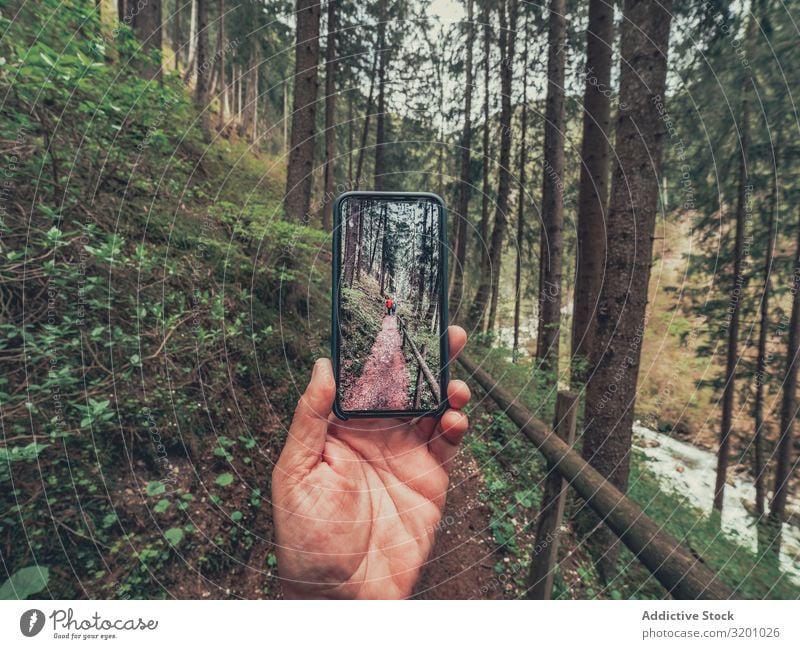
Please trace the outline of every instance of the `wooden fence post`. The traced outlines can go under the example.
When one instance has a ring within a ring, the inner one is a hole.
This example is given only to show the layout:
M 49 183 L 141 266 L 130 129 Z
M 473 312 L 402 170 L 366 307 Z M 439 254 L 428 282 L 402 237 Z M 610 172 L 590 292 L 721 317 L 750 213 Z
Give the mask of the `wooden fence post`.
M 544 491 L 537 523 L 535 540 L 528 580 L 527 599 L 551 599 L 555 567 L 558 557 L 559 539 L 567 492 L 567 483 L 548 461 L 548 473 L 545 480 Z M 574 444 L 576 426 L 578 395 L 568 392 L 559 392 L 557 396 L 553 432 L 570 447 Z
M 420 396 L 420 390 L 422 379 L 422 368 L 419 364 L 416 377 L 413 401 L 413 410 L 417 410 L 419 408 Z M 423 344 L 420 350 L 420 353 L 423 360 L 425 359 L 427 350 L 427 345 Z

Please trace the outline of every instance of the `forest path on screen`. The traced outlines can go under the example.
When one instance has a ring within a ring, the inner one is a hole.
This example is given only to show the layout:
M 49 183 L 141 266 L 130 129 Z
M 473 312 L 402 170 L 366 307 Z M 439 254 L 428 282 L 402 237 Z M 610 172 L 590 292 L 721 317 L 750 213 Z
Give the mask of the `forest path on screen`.
M 346 410 L 402 410 L 408 408 L 408 375 L 405 358 L 402 352 L 402 336 L 396 316 L 384 315 L 382 323 L 382 327 L 376 338 L 362 372 L 344 405 Z

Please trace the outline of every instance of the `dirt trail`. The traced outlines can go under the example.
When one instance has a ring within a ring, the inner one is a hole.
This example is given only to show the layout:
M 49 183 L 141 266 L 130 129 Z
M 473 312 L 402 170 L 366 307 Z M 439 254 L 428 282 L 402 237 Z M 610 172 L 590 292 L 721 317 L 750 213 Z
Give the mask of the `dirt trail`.
M 469 452 L 463 448 L 455 460 L 451 475 L 447 502 L 441 523 L 437 531 L 436 543 L 431 558 L 424 567 L 421 578 L 415 589 L 415 599 L 503 599 L 505 582 L 492 568 L 500 559 L 490 529 L 491 513 L 488 506 L 478 496 L 486 488 L 478 464 Z
M 405 359 L 402 352 L 402 335 L 399 329 L 397 317 L 385 315 L 382 322 L 382 327 L 371 350 L 362 372 L 343 404 L 346 410 L 391 410 L 408 408 L 408 376 Z

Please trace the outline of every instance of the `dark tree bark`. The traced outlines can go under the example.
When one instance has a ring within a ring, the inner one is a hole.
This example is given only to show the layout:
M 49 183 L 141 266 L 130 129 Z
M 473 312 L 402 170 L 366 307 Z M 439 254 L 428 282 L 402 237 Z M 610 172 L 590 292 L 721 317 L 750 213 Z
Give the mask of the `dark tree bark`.
M 310 206 L 314 163 L 314 144 L 316 129 L 316 106 L 318 86 L 317 66 L 319 59 L 320 6 L 319 0 L 296 0 L 295 16 L 297 24 L 296 35 L 294 89 L 290 145 L 284 208 L 287 218 L 307 221 Z
M 489 221 L 490 217 L 489 204 L 490 162 L 490 74 L 491 52 L 491 32 L 489 3 L 485 2 L 483 12 L 483 21 L 484 25 L 483 34 L 484 56 L 483 111 L 484 126 L 483 130 L 482 191 L 481 216 L 479 233 L 480 237 L 479 248 L 480 268 L 483 269 L 488 252 Z M 476 320 L 470 320 L 470 326 L 475 327 L 481 323 Z
M 175 55 L 174 64 L 174 69 L 179 71 L 180 63 L 180 55 L 182 48 L 182 22 L 181 18 L 182 10 L 181 0 L 177 0 L 176 4 L 173 28 L 173 47 Z
M 502 252 L 508 221 L 508 202 L 510 182 L 511 117 L 512 113 L 511 99 L 515 37 L 517 17 L 517 0 L 509 0 L 506 14 L 506 6 L 502 7 L 500 12 L 501 22 L 500 44 L 501 52 L 501 96 L 499 168 L 497 198 L 493 230 L 488 254 L 484 259 L 477 293 L 470 309 L 469 318 L 470 323 L 479 324 L 489 301 L 489 319 L 484 331 L 492 329 L 496 312 L 496 297 L 492 297 L 499 282 Z
M 771 545 L 773 551 L 778 554 L 780 546 L 780 530 L 784 520 L 789 486 L 788 482 L 792 471 L 792 453 L 794 430 L 794 424 L 798 414 L 797 384 L 800 347 L 800 220 L 797 227 L 797 245 L 795 253 L 792 289 L 792 305 L 787 345 L 787 363 L 783 386 L 783 395 L 781 409 L 781 429 L 778 443 L 773 496 L 770 509 L 770 521 L 777 534 L 775 541 Z
M 332 222 L 333 196 L 335 192 L 336 122 L 336 87 L 335 80 L 337 72 L 336 53 L 336 22 L 337 0 L 328 0 L 327 15 L 328 30 L 326 48 L 325 109 L 325 152 L 324 175 L 324 197 L 322 219 L 323 230 L 327 232 L 332 229 Z
M 598 312 L 595 368 L 587 388 L 583 457 L 623 493 L 628 485 L 631 435 L 652 256 L 652 244 L 658 200 L 663 142 L 666 134 L 663 101 L 665 86 L 672 2 L 625 0 L 621 34 L 620 106 L 625 106 L 616 119 L 616 163 L 613 171 L 608 218 L 607 253 L 609 272 L 601 288 Z M 601 576 L 609 580 L 614 572 L 619 550 L 616 537 L 602 525 L 589 540 L 589 546 L 596 558 Z
M 146 80 L 156 79 L 161 80 L 162 76 L 161 60 L 162 46 L 162 0 L 150 0 L 140 5 L 133 4 L 136 11 L 132 11 L 127 2 L 123 8 L 123 20 L 128 21 L 137 38 L 142 44 L 142 53 L 150 59 L 155 55 L 156 61 L 150 60 L 140 68 L 140 76 Z
M 455 218 L 455 253 L 453 267 L 453 280 L 451 288 L 450 301 L 455 307 L 456 313 L 463 296 L 463 278 L 466 259 L 466 245 L 469 232 L 468 210 L 471 191 L 471 176 L 470 171 L 472 131 L 471 113 L 472 109 L 472 97 L 474 81 L 473 68 L 473 42 L 475 30 L 473 19 L 473 12 L 474 0 L 468 0 L 467 11 L 467 48 L 465 68 L 466 76 L 464 98 L 464 123 L 461 140 L 460 178 L 458 206 Z
M 226 42 L 225 19 L 225 4 L 224 0 L 218 0 L 218 6 L 219 16 L 217 58 L 218 72 L 216 90 L 219 101 L 219 125 L 220 132 L 225 126 L 228 111 L 227 98 L 227 90 L 225 68 L 226 57 L 225 54 Z
M 344 238 L 344 268 L 343 279 L 344 285 L 351 287 L 354 280 L 358 241 L 357 243 L 358 222 L 356 214 L 358 210 L 355 200 L 347 200 L 345 203 L 345 216 L 343 225 L 345 229 Z
M 378 9 L 379 13 L 378 34 L 378 58 L 379 62 L 378 75 L 378 93 L 376 121 L 376 137 L 374 165 L 374 189 L 382 192 L 384 185 L 385 161 L 385 143 L 386 139 L 385 130 L 386 117 L 385 112 L 385 91 L 386 71 L 388 64 L 388 56 L 386 44 L 386 25 L 387 17 L 386 0 L 379 0 Z
M 537 357 L 542 369 L 558 372 L 561 307 L 561 294 L 563 239 L 564 140 L 564 93 L 566 21 L 565 16 L 565 0 L 551 0 L 549 8 L 548 56 L 547 71 L 548 86 L 546 99 L 544 137 L 544 156 L 542 190 L 542 222 L 540 246 L 539 307 L 538 322 Z
M 516 244 L 517 249 L 516 262 L 515 286 L 514 323 L 512 357 L 516 359 L 519 347 L 519 337 L 522 291 L 522 249 L 524 245 L 524 214 L 527 152 L 527 97 L 529 42 L 528 29 L 528 15 L 526 11 L 525 26 L 523 33 L 525 44 L 523 58 L 523 87 L 521 117 L 518 171 L 519 179 L 519 193 L 518 198 Z
M 356 168 L 355 186 L 359 188 L 362 183 L 362 176 L 363 164 L 367 140 L 369 132 L 370 119 L 374 101 L 374 95 L 375 79 L 379 54 L 379 50 L 376 48 L 373 58 L 372 68 L 370 76 L 370 85 L 366 107 L 364 121 L 361 136 Z
M 197 66 L 195 93 L 195 101 L 201 109 L 205 108 L 208 98 L 209 65 L 208 56 L 208 25 L 207 0 L 197 0 L 197 50 L 196 54 Z
M 754 407 L 754 465 L 756 496 L 756 510 L 759 516 L 764 515 L 766 497 L 763 431 L 764 425 L 764 389 L 767 376 L 767 340 L 769 325 L 769 305 L 771 289 L 771 279 L 774 251 L 776 213 L 778 208 L 777 180 L 778 168 L 776 151 L 775 153 L 770 195 L 769 212 L 767 219 L 767 238 L 764 262 L 764 278 L 760 309 L 760 319 L 758 345 L 756 385 L 756 391 Z
M 574 294 L 571 353 L 573 361 L 572 381 L 577 387 L 585 382 L 595 334 L 594 316 L 598 297 L 605 251 L 605 237 L 604 224 L 608 195 L 610 103 L 607 90 L 610 86 L 613 43 L 613 0 L 590 0 L 586 38 L 587 46 L 586 52 L 583 129 L 578 205 L 576 277 Z
M 729 296 L 729 307 L 730 319 L 728 323 L 725 380 L 722 402 L 722 417 L 713 508 L 719 512 L 723 510 L 725 488 L 731 443 L 736 371 L 739 362 L 738 343 L 740 314 L 743 288 L 745 281 L 743 274 L 745 222 L 750 198 L 749 159 L 750 136 L 749 131 L 749 83 L 742 89 L 740 136 L 740 154 L 734 249 L 733 254 L 732 284 Z

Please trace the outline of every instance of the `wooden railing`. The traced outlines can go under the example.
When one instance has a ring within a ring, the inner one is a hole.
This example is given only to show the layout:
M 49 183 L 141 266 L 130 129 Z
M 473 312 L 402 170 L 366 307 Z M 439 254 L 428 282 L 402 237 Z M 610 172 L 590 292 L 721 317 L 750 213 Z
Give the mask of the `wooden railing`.
M 425 360 L 427 349 L 425 344 L 420 350 L 415 343 L 409 332 L 406 324 L 402 317 L 396 316 L 403 337 L 401 342 L 404 349 L 407 342 L 418 365 L 418 370 L 415 383 L 414 404 L 414 410 L 418 409 L 421 383 L 421 379 L 424 378 L 435 398 L 437 404 L 441 402 L 441 395 L 439 383 L 427 364 Z
M 679 599 L 727 599 L 734 596 L 733 590 L 720 580 L 714 572 L 646 514 L 642 508 L 608 481 L 573 449 L 577 397 L 569 394 L 559 394 L 554 428 L 536 418 L 493 378 L 468 357 L 461 355 L 458 360 L 474 381 L 478 383 L 544 456 L 550 469 L 545 485 L 545 494 L 537 527 L 537 536 L 529 580 L 529 598 L 550 598 L 553 568 L 557 558 L 559 530 L 563 508 L 567 483 L 621 540 L 671 595 Z

